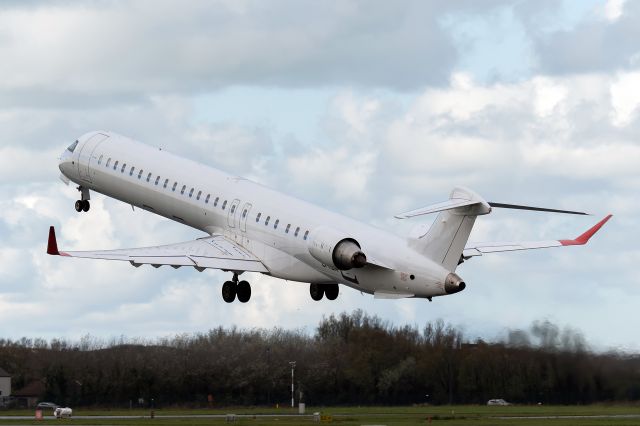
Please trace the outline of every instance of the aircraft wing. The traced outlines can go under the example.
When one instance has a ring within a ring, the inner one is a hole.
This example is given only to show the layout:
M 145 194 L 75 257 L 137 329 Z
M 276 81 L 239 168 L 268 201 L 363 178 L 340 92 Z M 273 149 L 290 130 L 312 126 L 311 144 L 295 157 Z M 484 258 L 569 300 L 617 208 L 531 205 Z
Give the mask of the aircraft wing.
M 127 261 L 136 267 L 146 263 L 155 267 L 169 265 L 175 268 L 182 266 L 192 266 L 200 269 L 209 268 L 233 271 L 243 271 L 269 273 L 269 271 L 259 259 L 238 244 L 219 234 L 186 242 L 159 246 L 111 250 L 89 251 L 59 251 L 57 245 L 54 226 L 50 226 L 47 253 L 51 255 L 85 258 Z
M 471 242 L 466 245 L 462 255 L 464 259 L 488 253 L 523 250 L 537 249 L 553 247 L 557 247 L 577 245 L 585 245 L 589 240 L 613 215 L 609 215 L 575 239 L 538 241 L 522 242 L 481 242 L 477 243 Z

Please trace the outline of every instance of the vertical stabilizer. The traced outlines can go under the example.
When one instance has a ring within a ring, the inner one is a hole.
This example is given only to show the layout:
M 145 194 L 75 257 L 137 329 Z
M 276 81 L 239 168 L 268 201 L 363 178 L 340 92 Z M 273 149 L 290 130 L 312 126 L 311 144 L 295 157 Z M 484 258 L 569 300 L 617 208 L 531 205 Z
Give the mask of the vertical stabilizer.
M 436 262 L 442 264 L 448 271 L 455 271 L 477 216 L 490 213 L 491 209 L 487 202 L 474 192 L 465 188 L 457 187 L 451 193 L 449 198 L 451 205 L 460 204 L 466 204 L 458 207 L 442 209 L 434 222 L 427 232 L 413 236 L 409 240 L 409 245 L 413 248 Z

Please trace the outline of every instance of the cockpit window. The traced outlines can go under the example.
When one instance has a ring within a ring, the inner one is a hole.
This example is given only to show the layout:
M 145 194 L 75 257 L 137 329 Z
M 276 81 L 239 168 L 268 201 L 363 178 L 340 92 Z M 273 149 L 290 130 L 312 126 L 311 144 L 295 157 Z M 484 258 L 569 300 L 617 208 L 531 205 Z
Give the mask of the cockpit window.
M 67 149 L 69 151 L 72 153 L 73 153 L 79 142 L 77 140 L 71 144 Z

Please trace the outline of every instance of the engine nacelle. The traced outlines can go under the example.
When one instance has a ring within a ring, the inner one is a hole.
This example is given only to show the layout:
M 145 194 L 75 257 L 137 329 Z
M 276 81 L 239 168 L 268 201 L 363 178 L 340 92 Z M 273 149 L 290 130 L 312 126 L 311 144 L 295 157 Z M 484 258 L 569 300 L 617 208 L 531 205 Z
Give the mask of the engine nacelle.
M 310 254 L 316 259 L 326 265 L 333 266 L 340 270 L 348 270 L 354 268 L 360 268 L 366 265 L 366 256 L 361 249 L 358 242 L 344 233 L 328 227 L 321 227 L 313 230 L 308 239 L 308 249 Z

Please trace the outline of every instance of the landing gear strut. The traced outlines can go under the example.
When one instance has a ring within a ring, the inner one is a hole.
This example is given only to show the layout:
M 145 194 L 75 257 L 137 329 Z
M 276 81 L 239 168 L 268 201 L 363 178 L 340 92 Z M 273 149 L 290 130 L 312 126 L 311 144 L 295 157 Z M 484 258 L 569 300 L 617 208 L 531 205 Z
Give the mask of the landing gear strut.
M 90 197 L 90 193 L 88 189 L 81 186 L 76 187 L 81 193 L 81 199 L 76 201 L 75 204 L 75 208 L 77 212 L 82 212 L 82 211 L 86 212 L 89 211 L 90 207 L 90 203 L 89 201 Z
M 222 289 L 222 296 L 224 301 L 228 303 L 232 302 L 237 298 L 241 303 L 245 303 L 249 301 L 251 296 L 251 288 L 250 284 L 246 281 L 238 281 L 238 274 L 234 273 L 232 281 L 227 281 L 223 284 Z
M 334 300 L 338 297 L 339 291 L 339 287 L 337 283 L 333 284 L 310 284 L 310 294 L 312 299 L 316 301 L 321 300 L 325 295 L 328 300 Z

